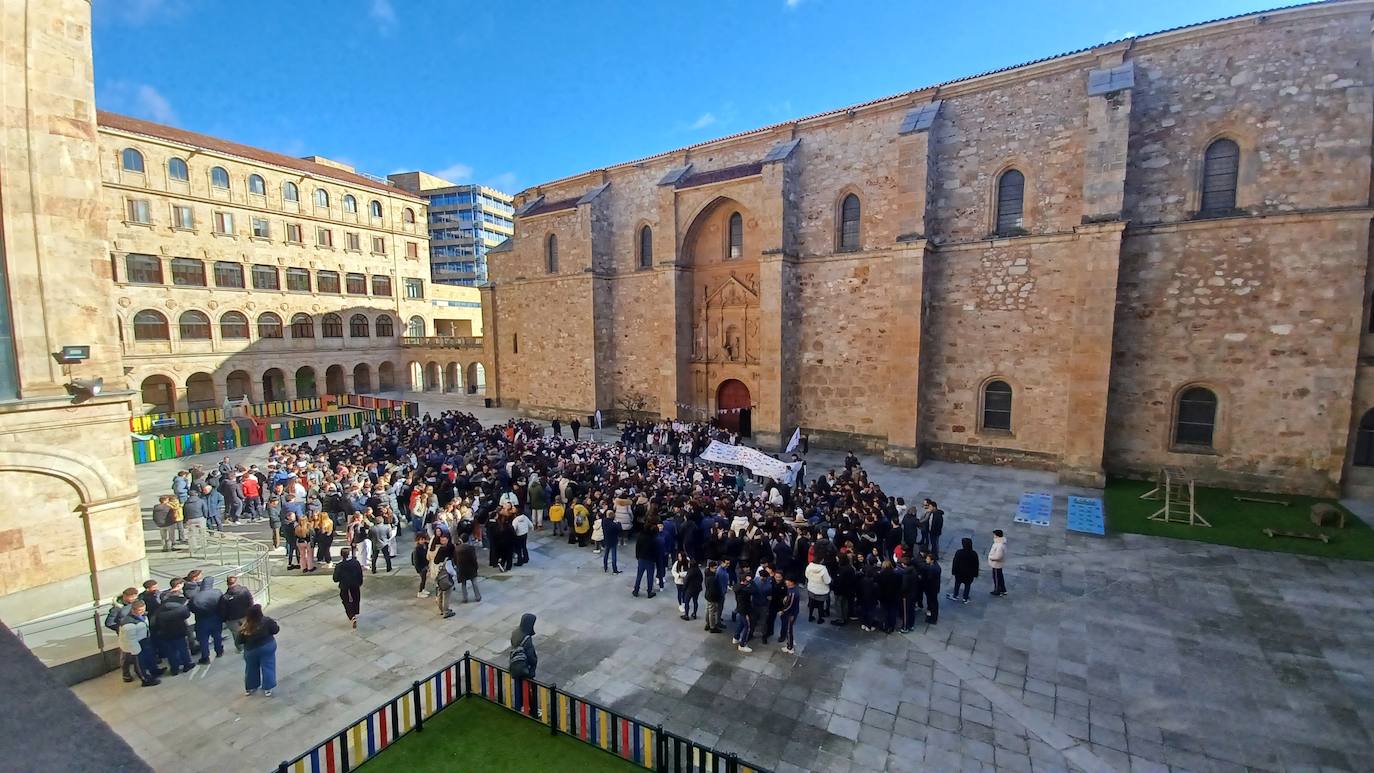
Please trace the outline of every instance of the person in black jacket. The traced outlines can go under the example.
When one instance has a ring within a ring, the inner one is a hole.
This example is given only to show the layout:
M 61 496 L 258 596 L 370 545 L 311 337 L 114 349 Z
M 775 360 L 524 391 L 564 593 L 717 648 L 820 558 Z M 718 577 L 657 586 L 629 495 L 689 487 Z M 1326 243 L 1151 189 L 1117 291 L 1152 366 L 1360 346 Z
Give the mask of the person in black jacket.
M 902 602 L 902 624 L 901 633 L 908 633 L 914 630 L 917 618 L 916 611 L 922 604 L 923 594 L 924 568 L 914 556 L 906 560 L 906 568 L 902 576 L 901 590 Z
M 178 588 L 167 592 L 162 598 L 155 616 L 151 617 L 150 628 L 161 655 L 167 659 L 170 671 L 169 676 L 191 671 L 193 667 L 187 641 L 188 623 L 192 611 Z
M 236 650 L 241 653 L 244 649 L 243 638 L 241 631 L 242 624 L 254 604 L 252 593 L 247 587 L 239 583 L 237 576 L 231 575 L 226 578 L 226 588 L 219 602 L 220 617 L 228 628 Z
M 925 558 L 925 568 L 923 584 L 926 608 L 926 622 L 930 625 L 937 625 L 939 613 L 939 589 L 941 582 L 941 569 L 933 553 L 926 553 Z
M 958 600 L 965 604 L 969 603 L 969 597 L 971 582 L 979 575 L 979 560 L 977 552 L 973 549 L 972 538 L 964 537 L 961 542 L 961 547 L 954 555 L 952 562 L 951 570 L 954 580 L 953 589 L 947 596 L 951 601 Z M 959 590 L 961 583 L 963 587 L 962 598 L 959 598 Z
M 264 696 L 270 697 L 276 685 L 276 646 L 275 635 L 280 632 L 279 625 L 271 618 L 264 615 L 261 606 L 254 604 L 246 614 L 243 629 L 244 637 L 245 695 L 253 695 L 260 686 L 264 691 Z
M 831 623 L 837 626 L 846 626 L 851 619 L 858 617 L 854 614 L 857 607 L 856 600 L 858 592 L 857 573 L 853 565 L 852 558 L 849 554 L 845 554 L 840 557 L 836 570 L 832 574 L 832 583 L 831 588 L 832 594 L 837 600 L 837 613 Z
M 416 544 L 412 553 L 412 564 L 419 576 L 419 587 L 417 591 L 417 598 L 425 598 L 429 596 L 426 587 L 430 567 L 428 555 L 429 547 L 427 534 L 422 531 L 416 534 Z
M 944 523 L 944 513 L 933 500 L 927 500 L 930 507 L 930 513 L 927 527 L 929 540 L 929 551 L 934 560 L 938 562 L 939 556 L 939 545 Z
M 332 578 L 339 586 L 340 597 L 347 616 L 353 628 L 357 629 L 357 619 L 360 613 L 361 595 L 361 590 L 364 580 L 364 575 L 361 565 L 348 548 L 340 548 L 340 562 L 334 567 Z
M 651 519 L 636 538 L 635 547 L 635 555 L 637 563 L 636 577 L 632 595 L 638 597 L 640 593 L 641 580 L 647 576 L 647 598 L 652 598 L 656 595 L 654 590 L 658 553 L 658 525 Z
M 698 600 L 703 590 L 704 580 L 700 564 L 695 560 L 689 560 L 684 593 L 686 600 L 684 604 L 684 614 L 680 617 L 684 620 L 695 620 L 698 616 Z
M 900 607 L 902 579 L 901 574 L 896 570 L 891 561 L 884 561 L 878 576 L 879 601 L 882 609 L 882 632 L 891 633 L 896 629 L 898 614 Z
M 869 565 L 860 574 L 858 579 L 859 589 L 861 629 L 867 632 L 876 630 L 878 623 L 879 591 L 878 580 L 878 570 L 876 566 Z

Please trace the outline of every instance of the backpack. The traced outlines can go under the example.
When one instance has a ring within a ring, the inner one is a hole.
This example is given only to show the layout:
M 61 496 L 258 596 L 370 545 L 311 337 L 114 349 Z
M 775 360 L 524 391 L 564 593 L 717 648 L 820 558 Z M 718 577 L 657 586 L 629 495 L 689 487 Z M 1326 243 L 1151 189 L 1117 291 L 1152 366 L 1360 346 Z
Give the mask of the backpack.
M 452 590 L 454 586 L 454 580 L 452 575 L 444 568 L 440 568 L 435 581 L 437 587 L 442 591 Z
M 530 678 L 526 654 L 524 644 L 529 641 L 530 637 L 526 636 L 519 644 L 512 648 L 509 659 L 508 668 L 513 678 Z
M 587 525 L 587 517 L 585 513 L 581 511 L 577 511 L 575 518 L 575 525 L 578 530 L 584 529 Z

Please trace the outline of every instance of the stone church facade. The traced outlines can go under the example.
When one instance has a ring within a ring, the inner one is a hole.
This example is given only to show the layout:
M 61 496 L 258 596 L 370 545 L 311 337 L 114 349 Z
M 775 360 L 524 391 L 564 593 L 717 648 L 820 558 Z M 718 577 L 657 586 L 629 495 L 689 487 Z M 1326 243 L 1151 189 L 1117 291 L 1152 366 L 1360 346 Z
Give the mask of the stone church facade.
M 933 458 L 1052 469 L 1066 482 L 1100 486 L 1107 474 L 1152 475 L 1162 466 L 1183 467 L 1203 482 L 1316 493 L 1374 491 L 1374 336 L 1370 333 L 1370 194 L 1374 109 L 1370 24 L 1374 2 L 1349 0 L 1244 16 L 1124 40 L 749 132 L 535 186 L 518 195 L 515 235 L 492 256 L 483 307 L 492 362 L 489 395 L 534 415 L 642 412 L 746 423 L 761 447 L 778 447 L 799 426 L 816 444 L 867 449 L 903 465 Z

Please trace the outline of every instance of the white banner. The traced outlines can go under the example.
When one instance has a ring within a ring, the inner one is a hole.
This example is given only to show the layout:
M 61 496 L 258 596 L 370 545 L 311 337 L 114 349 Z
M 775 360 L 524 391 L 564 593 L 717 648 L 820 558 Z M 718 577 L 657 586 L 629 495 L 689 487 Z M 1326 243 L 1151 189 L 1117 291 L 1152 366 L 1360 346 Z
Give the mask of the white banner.
M 796 469 L 801 467 L 801 462 L 788 463 L 775 459 L 752 447 L 729 445 L 713 440 L 708 447 L 700 456 L 702 460 L 725 464 L 743 466 L 754 474 L 785 482 L 795 479 Z
M 785 453 L 791 453 L 799 445 L 801 436 L 800 433 L 800 427 L 797 427 L 794 433 L 786 447 Z

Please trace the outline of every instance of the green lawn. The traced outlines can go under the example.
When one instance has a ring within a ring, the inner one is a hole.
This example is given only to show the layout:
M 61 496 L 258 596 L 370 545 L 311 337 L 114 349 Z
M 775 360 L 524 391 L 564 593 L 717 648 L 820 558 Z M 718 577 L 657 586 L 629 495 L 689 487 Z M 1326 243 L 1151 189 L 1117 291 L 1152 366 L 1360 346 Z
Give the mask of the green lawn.
M 1359 518 L 1347 512 L 1345 529 L 1315 527 L 1309 519 L 1311 505 L 1319 501 L 1341 506 L 1331 500 L 1291 495 L 1259 494 L 1198 487 L 1196 491 L 1196 510 L 1210 523 L 1211 527 L 1152 521 L 1147 518 L 1163 505 L 1160 500 L 1142 500 L 1138 497 L 1155 486 L 1150 482 L 1114 479 L 1109 482 L 1104 493 L 1104 504 L 1108 528 L 1123 532 L 1170 537 L 1263 550 L 1345 559 L 1374 560 L 1374 531 Z M 1315 540 L 1280 537 L 1270 538 L 1261 531 L 1265 528 L 1307 533 L 1323 533 L 1331 539 L 1328 545 Z M 1290 502 L 1289 506 L 1261 503 L 1235 501 L 1237 494 Z
M 361 766 L 370 771 L 396 770 L 417 773 L 463 770 L 488 770 L 506 773 L 542 773 L 553 770 L 575 770 L 579 773 L 621 773 L 642 769 L 599 749 L 566 736 L 552 736 L 546 726 L 477 697 L 467 697 L 442 710 L 425 723 L 423 732 L 412 732 Z

